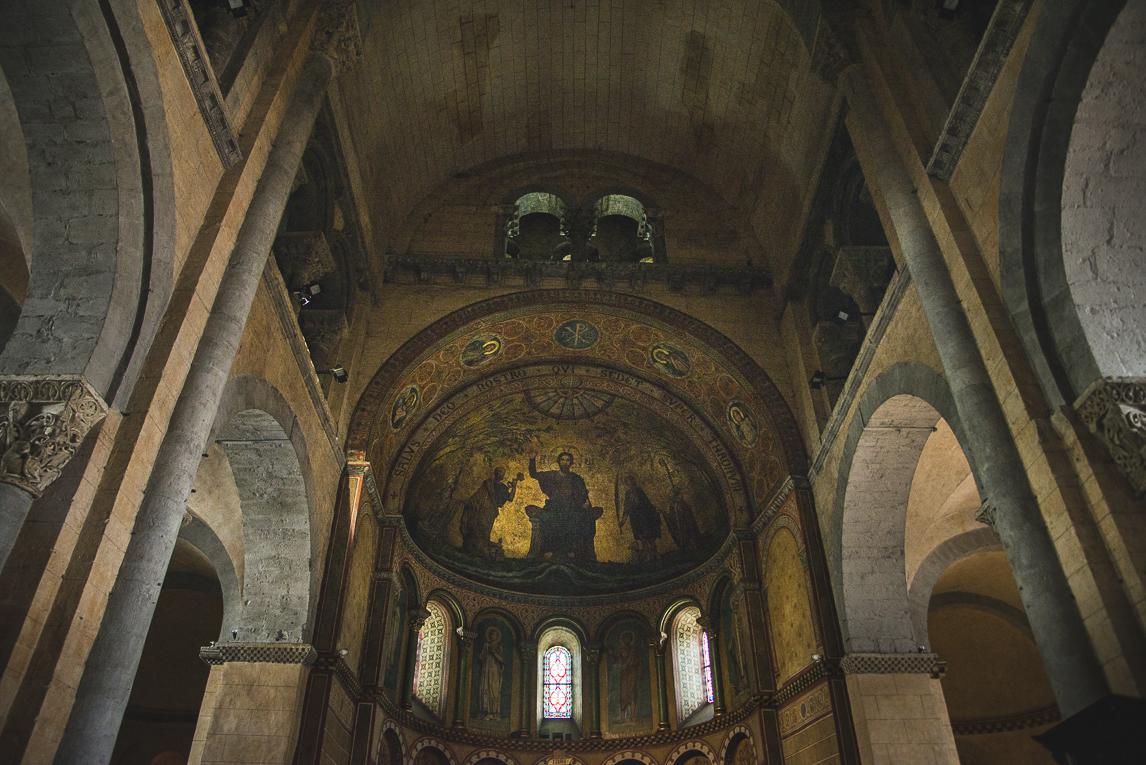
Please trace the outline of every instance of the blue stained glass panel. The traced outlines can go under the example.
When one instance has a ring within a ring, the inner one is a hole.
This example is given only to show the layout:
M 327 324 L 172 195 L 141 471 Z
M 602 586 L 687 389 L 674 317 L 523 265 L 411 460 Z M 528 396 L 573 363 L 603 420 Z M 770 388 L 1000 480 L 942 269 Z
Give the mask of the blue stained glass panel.
M 562 646 L 553 646 L 545 652 L 543 662 L 543 718 L 548 719 L 570 719 L 572 715 L 572 657 L 570 651 Z

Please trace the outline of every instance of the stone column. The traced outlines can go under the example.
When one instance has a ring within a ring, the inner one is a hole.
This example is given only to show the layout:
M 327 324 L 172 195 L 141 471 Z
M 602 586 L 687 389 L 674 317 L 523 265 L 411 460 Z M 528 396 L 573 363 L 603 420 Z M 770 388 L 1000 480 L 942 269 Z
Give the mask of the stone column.
M 846 122 L 863 159 L 865 176 L 882 192 L 926 316 L 961 420 L 974 426 L 967 429 L 967 443 L 989 502 L 995 507 L 997 529 L 1017 583 L 1034 637 L 1062 714 L 1066 718 L 1110 693 L 1038 504 L 1027 479 L 1024 466 L 940 248 L 911 179 L 891 139 L 864 73 L 857 66 L 840 79 L 851 109 Z
M 725 715 L 726 709 L 724 700 L 722 670 L 718 622 L 712 618 L 701 617 L 697 622 L 708 636 L 709 644 L 709 654 L 714 703 L 714 716 Z
M 454 695 L 455 699 L 453 720 L 452 727 L 460 729 L 465 727 L 465 699 L 469 696 L 466 692 L 467 686 L 466 681 L 475 637 L 477 633 L 475 631 L 459 628 L 456 632 L 459 655 L 458 670 L 455 680 Z
M 657 730 L 667 730 L 671 727 L 669 723 L 665 656 L 667 645 L 667 639 L 663 634 L 659 641 L 650 643 L 649 647 L 655 651 L 655 666 L 657 685 L 658 724 Z
M 1 571 L 20 531 L 33 501 L 57 478 L 93 426 L 106 415 L 108 406 L 81 376 L 63 376 L 56 378 L 29 376 L 7 376 L 0 379 L 0 569 Z
M 521 642 L 518 647 L 521 664 L 520 711 L 520 721 L 519 736 L 524 739 L 531 736 L 534 706 L 533 702 L 534 676 L 534 670 L 536 663 L 536 655 L 537 643 Z
M 590 729 L 588 739 L 598 739 L 602 738 L 601 729 L 601 708 L 599 686 L 599 663 L 601 651 L 600 647 L 587 647 L 584 654 L 586 664 L 585 677 L 587 681 L 585 684 L 590 703 Z
M 432 615 L 427 609 L 423 608 L 410 614 L 408 618 L 408 640 L 402 682 L 402 708 L 408 710 L 413 708 L 413 690 L 419 643 L 420 631 L 425 622 Z
M 128 546 L 76 694 L 75 701 L 56 755 L 56 763 L 107 762 L 111 755 L 158 595 L 175 543 L 183 513 L 209 434 L 297 169 L 337 63 L 349 61 L 358 44 L 354 3 L 323 4 L 315 40 L 316 52 L 303 68 L 246 214 L 147 485 Z

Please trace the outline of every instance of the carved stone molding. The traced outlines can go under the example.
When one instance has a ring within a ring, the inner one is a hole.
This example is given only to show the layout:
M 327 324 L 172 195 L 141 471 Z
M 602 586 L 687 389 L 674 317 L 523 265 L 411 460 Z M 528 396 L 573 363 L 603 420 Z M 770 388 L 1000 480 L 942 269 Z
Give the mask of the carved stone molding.
M 272 249 L 288 288 L 296 289 L 313 282 L 336 270 L 337 265 L 324 234 L 318 230 L 309 232 L 288 232 L 277 235 Z
M 49 378 L 30 376 L 8 376 L 0 380 L 0 481 L 15 485 L 37 497 L 57 478 L 93 426 L 107 415 L 108 407 L 99 395 L 79 376 Z
M 945 182 L 949 182 L 964 149 L 977 123 L 1032 4 L 1032 0 L 1000 0 L 997 5 L 955 101 L 927 167 L 927 173 Z
M 355 65 L 361 58 L 361 37 L 358 25 L 356 3 L 352 0 L 329 0 L 320 6 L 318 23 L 311 46 L 314 52 L 325 55 L 331 60 L 335 76 Z
M 844 657 L 840 662 L 840 668 L 846 675 L 867 674 L 926 674 L 933 678 L 940 678 L 946 672 L 946 665 L 935 653 L 897 654 L 853 653 Z
M 299 664 L 308 667 L 313 665 L 317 657 L 317 651 L 310 644 L 276 643 L 219 643 L 200 648 L 200 658 L 209 665 L 221 665 L 227 663 L 256 663 Z
M 237 140 L 223 106 L 224 101 L 196 27 L 192 14 L 185 0 L 158 0 L 158 6 L 201 114 L 224 168 L 229 168 L 242 159 Z
M 1146 378 L 1104 378 L 1093 383 L 1074 405 L 1082 422 L 1099 438 L 1110 454 L 1115 464 L 1127 479 L 1138 496 L 1146 494 Z
M 460 268 L 465 272 L 465 285 L 492 288 L 516 284 L 528 288 L 539 288 L 543 279 L 558 280 L 565 286 L 575 283 L 610 291 L 616 284 L 627 284 L 632 291 L 641 292 L 650 284 L 659 284 L 676 293 L 691 286 L 698 295 L 710 296 L 718 294 L 723 286 L 742 296 L 750 295 L 754 289 L 771 286 L 772 280 L 769 270 L 749 266 L 741 268 L 644 263 L 578 263 L 562 261 L 539 261 L 503 258 L 484 260 L 449 258 L 418 259 L 393 257 L 388 259 L 385 278 L 386 283 L 455 286 Z

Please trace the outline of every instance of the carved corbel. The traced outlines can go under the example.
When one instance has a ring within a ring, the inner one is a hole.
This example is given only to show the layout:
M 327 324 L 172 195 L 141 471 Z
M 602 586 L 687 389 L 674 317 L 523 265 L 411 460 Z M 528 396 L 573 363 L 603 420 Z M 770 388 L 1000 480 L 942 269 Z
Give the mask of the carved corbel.
M 353 66 L 361 60 L 361 37 L 358 25 L 356 3 L 352 0 L 331 0 L 322 4 L 320 8 L 318 22 L 311 48 L 317 54 L 324 55 L 331 60 L 335 77 Z
M 343 310 L 317 310 L 305 309 L 300 312 L 299 319 L 300 328 L 307 345 L 313 363 L 316 369 L 324 369 L 330 366 L 336 361 L 335 356 L 348 329 L 348 324 Z
M 75 376 L 48 378 L 25 376 L 0 378 L 0 480 L 18 487 L 37 497 L 57 478 L 93 426 L 105 417 L 108 409 L 107 404 L 82 378 Z
M 1074 405 L 1081 420 L 1099 439 L 1110 454 L 1116 466 L 1129 481 L 1137 496 L 1146 495 L 1146 378 L 1104 378 L 1093 383 Z

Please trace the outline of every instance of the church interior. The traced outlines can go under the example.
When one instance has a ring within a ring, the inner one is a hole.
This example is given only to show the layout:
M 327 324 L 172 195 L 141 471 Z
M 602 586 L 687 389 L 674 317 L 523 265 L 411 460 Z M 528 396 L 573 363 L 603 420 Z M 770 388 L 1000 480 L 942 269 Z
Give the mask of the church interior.
M 8 0 L 0 12 L 0 763 L 140 765 L 713 765 L 1135 763 L 1146 735 L 1146 0 Z

